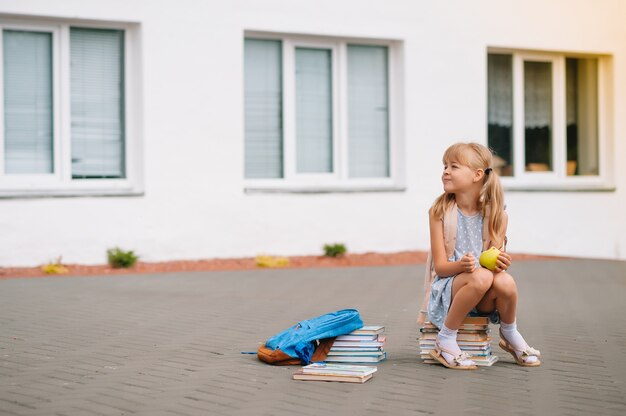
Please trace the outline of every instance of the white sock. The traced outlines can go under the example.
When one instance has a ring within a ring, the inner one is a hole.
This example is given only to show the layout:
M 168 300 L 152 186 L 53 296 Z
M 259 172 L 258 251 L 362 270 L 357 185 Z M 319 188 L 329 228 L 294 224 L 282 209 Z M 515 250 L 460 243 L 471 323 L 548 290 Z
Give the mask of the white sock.
M 517 329 L 515 320 L 513 323 L 509 324 L 502 322 L 500 323 L 500 327 L 503 335 L 510 344 L 517 350 L 524 350 L 528 348 L 528 345 L 522 336 Z M 537 362 L 538 358 L 535 356 L 529 356 L 522 360 L 527 363 L 532 363 Z M 522 354 L 521 352 L 515 351 L 515 352 L 519 359 Z
M 458 356 L 462 352 L 457 343 L 457 334 L 458 330 L 452 330 L 448 328 L 444 324 L 439 332 L 437 337 L 437 341 L 441 347 L 449 351 L 453 352 Z M 442 352 L 442 355 L 446 361 L 450 364 L 454 364 L 454 356 L 446 352 Z M 475 365 L 475 362 L 468 360 L 464 360 L 459 364 L 463 366 L 468 366 Z

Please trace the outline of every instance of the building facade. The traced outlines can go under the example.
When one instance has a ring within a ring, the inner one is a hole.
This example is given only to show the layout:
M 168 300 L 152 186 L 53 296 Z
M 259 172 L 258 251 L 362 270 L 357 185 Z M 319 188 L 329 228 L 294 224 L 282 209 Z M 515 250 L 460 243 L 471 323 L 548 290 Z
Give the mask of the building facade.
M 442 152 L 455 141 L 475 141 L 488 145 L 498 153 L 494 167 L 502 176 L 509 215 L 509 251 L 626 260 L 626 167 L 621 163 L 626 153 L 626 57 L 626 4 L 620 0 L 434 1 L 218 1 L 183 0 L 178 2 L 98 0 L 0 1 L 0 115 L 0 266 L 40 265 L 61 256 L 65 263 L 104 264 L 106 250 L 116 246 L 134 250 L 146 261 L 254 256 L 261 253 L 285 255 L 319 254 L 324 243 L 344 242 L 351 252 L 426 250 L 429 244 L 427 209 L 441 192 Z

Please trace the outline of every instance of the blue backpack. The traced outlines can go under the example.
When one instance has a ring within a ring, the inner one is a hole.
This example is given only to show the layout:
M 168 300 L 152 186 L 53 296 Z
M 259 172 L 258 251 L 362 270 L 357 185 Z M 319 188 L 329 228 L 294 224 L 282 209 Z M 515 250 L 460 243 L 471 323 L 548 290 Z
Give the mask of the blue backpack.
M 336 336 L 347 334 L 362 327 L 363 323 L 356 309 L 344 309 L 307 320 L 302 321 L 270 338 L 266 341 L 265 345 L 260 347 L 257 353 L 259 359 L 270 364 L 281 365 L 289 365 L 308 364 L 313 361 L 324 361 Z

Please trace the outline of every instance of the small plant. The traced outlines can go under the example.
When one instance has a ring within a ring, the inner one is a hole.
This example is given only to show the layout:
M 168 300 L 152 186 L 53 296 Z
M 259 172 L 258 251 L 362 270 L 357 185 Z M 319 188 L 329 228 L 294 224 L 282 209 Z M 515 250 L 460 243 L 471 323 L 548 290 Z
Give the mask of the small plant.
M 62 259 L 60 255 L 55 261 L 52 261 L 42 266 L 41 265 L 41 270 L 46 274 L 64 274 L 68 272 L 68 269 L 62 263 Z
M 135 265 L 139 257 L 135 255 L 133 251 L 126 251 L 122 250 L 118 247 L 111 249 L 107 250 L 108 262 L 111 267 L 116 268 L 129 268 Z
M 346 253 L 347 250 L 345 245 L 340 243 L 335 243 L 337 244 L 327 244 L 323 246 L 324 254 L 325 256 L 334 258 L 342 256 Z
M 277 257 L 266 255 L 258 255 L 255 259 L 257 266 L 262 267 L 284 267 L 289 265 L 289 259 L 284 257 Z

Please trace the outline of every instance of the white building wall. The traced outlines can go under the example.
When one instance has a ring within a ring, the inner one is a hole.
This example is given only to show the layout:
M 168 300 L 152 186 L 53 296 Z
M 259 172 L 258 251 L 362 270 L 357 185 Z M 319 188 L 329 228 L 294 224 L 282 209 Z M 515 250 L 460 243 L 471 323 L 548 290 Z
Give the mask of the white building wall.
M 171 2 L 105 0 L 0 1 L 0 14 L 13 15 L 139 23 L 140 85 L 136 86 L 140 105 L 140 140 L 143 151 L 143 196 L 14 198 L 0 199 L 0 266 L 38 265 L 62 255 L 65 263 L 105 263 L 105 250 L 116 245 L 137 251 L 144 261 L 251 256 L 261 253 L 288 255 L 319 254 L 324 243 L 343 241 L 351 252 L 417 250 L 428 249 L 427 209 L 440 191 L 441 155 L 447 146 L 462 139 L 486 143 L 486 55 L 488 45 L 540 50 L 611 54 L 613 61 L 611 142 L 615 191 L 591 192 L 507 192 L 510 251 L 541 254 L 626 259 L 626 221 L 624 217 L 626 168 L 621 162 L 626 154 L 626 59 L 626 4 L 619 0 L 483 1 L 326 1 L 297 2 L 285 0 L 208 2 L 197 0 Z M 243 172 L 243 40 L 244 30 L 401 40 L 404 44 L 404 191 L 307 194 L 245 194 Z

